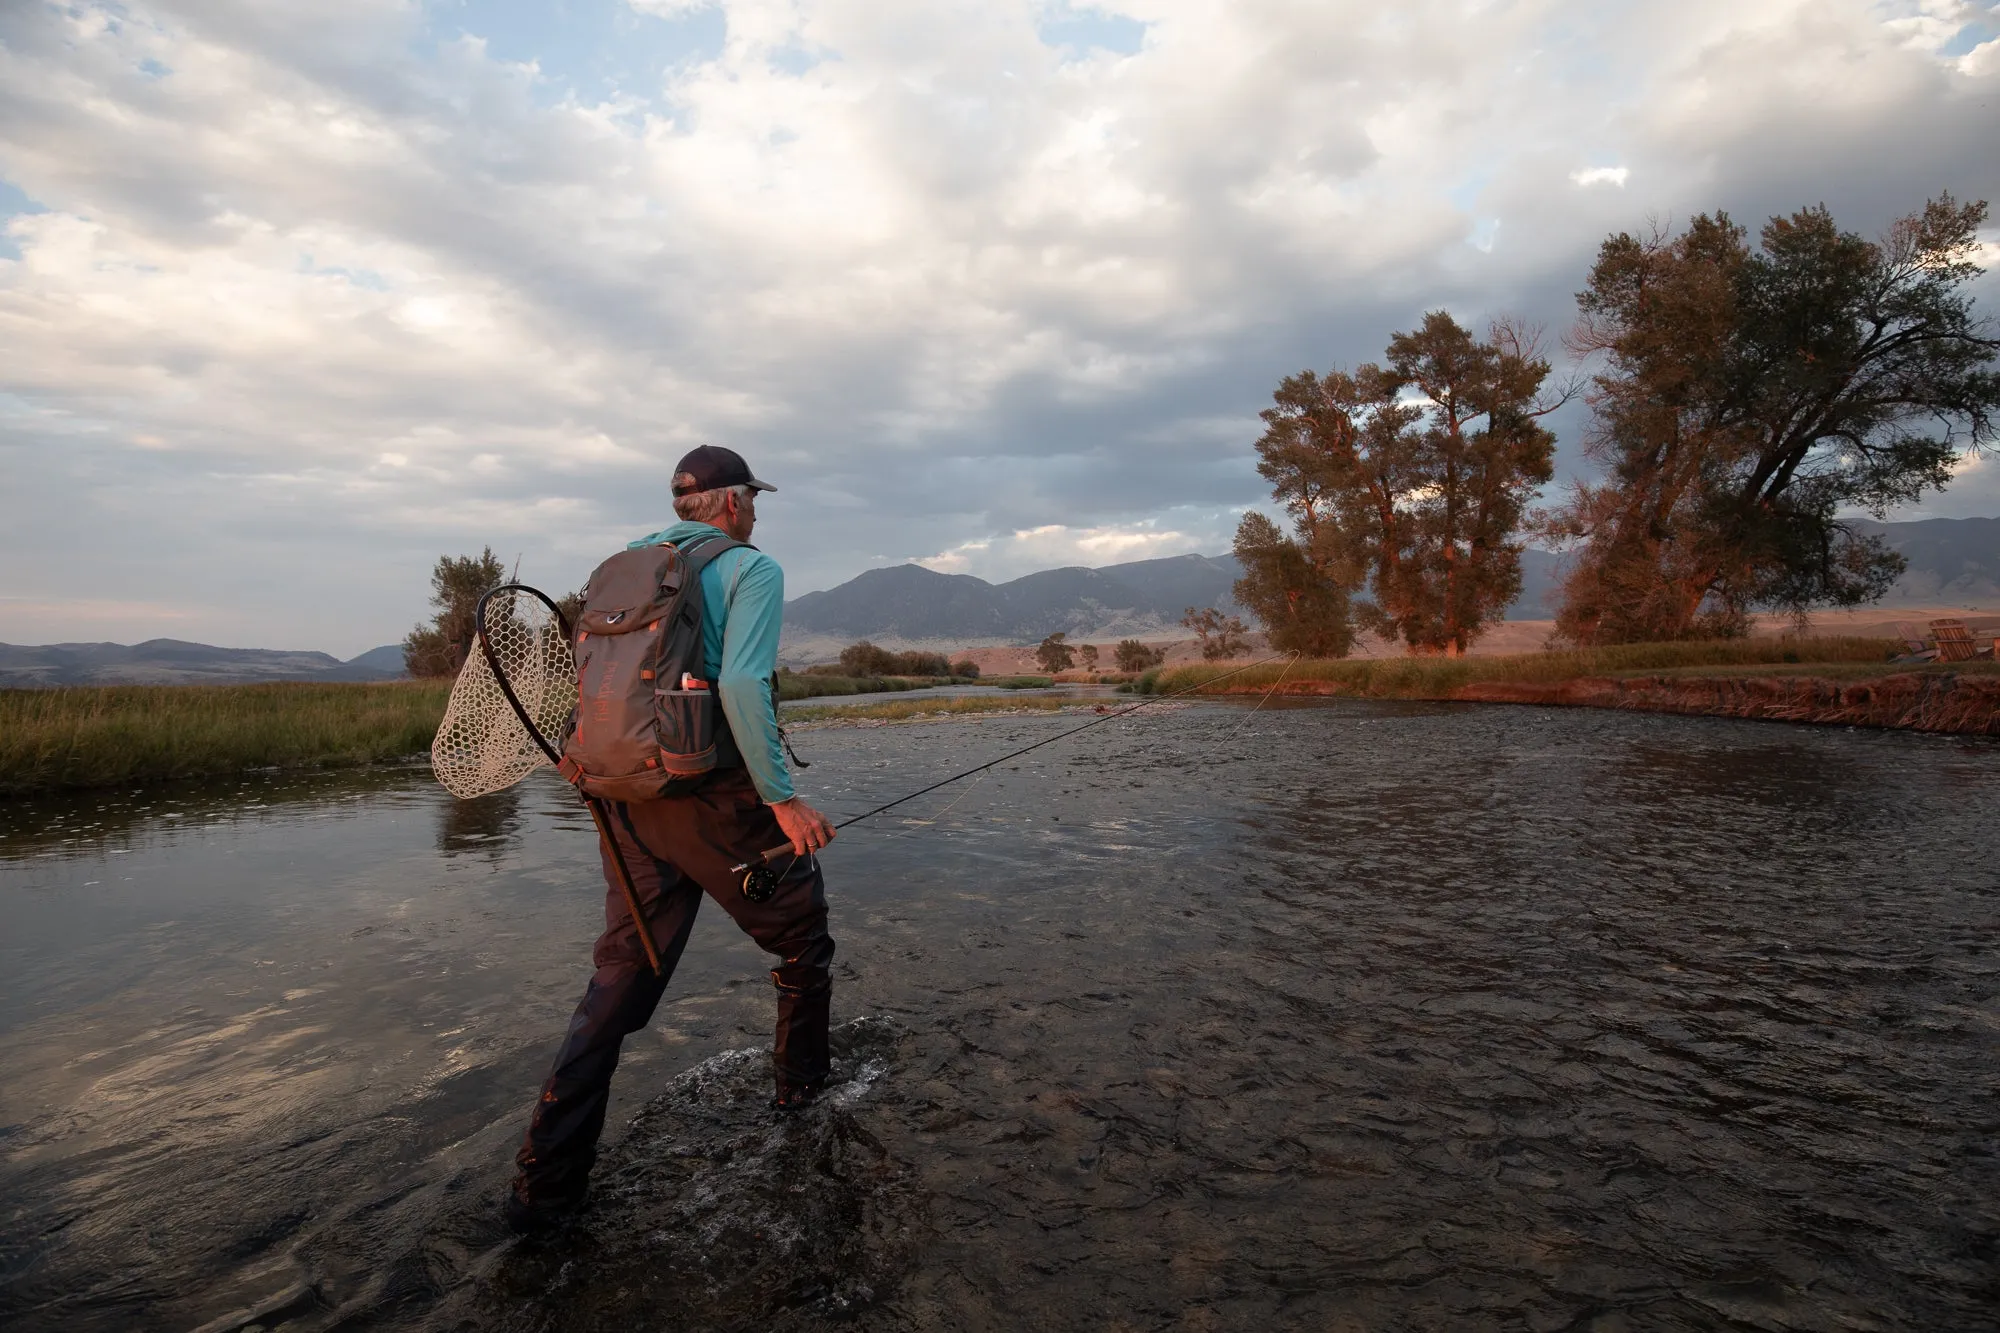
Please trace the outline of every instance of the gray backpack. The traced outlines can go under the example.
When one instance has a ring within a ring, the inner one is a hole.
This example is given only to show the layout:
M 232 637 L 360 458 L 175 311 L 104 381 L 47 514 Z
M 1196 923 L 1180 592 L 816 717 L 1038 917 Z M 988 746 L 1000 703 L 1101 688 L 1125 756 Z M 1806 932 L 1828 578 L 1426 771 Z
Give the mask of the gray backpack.
M 560 772 L 587 795 L 620 801 L 649 799 L 691 791 L 713 770 L 743 764 L 722 712 L 714 681 L 703 680 L 701 570 L 718 555 L 746 544 L 719 534 L 690 541 L 685 548 L 657 545 L 623 551 L 607 559 L 591 574 L 574 630 L 579 699 L 563 742 Z

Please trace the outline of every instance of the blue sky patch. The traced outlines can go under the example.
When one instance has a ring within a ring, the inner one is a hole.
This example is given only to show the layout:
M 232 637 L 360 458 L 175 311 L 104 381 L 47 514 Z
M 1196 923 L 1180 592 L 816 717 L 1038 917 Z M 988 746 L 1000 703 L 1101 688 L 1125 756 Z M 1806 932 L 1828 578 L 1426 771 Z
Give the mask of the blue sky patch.
M 1045 45 L 1073 51 L 1080 57 L 1094 50 L 1107 50 L 1123 55 L 1136 54 L 1142 46 L 1147 25 L 1141 21 L 1103 9 L 1063 4 L 1053 8 L 1038 26 L 1038 36 Z
M 1955 57 L 1966 55 L 1980 45 L 2000 35 L 2000 20 L 1981 18 L 1964 26 L 1935 53 L 1940 56 Z
M 5 232 L 5 222 L 15 216 L 38 214 L 48 210 L 32 199 L 16 185 L 4 179 L 0 179 L 0 258 L 17 261 L 23 257 L 18 245 Z
M 785 74 L 796 77 L 802 75 L 822 62 L 826 57 L 818 53 L 796 46 L 786 46 L 775 49 L 768 58 L 771 67 Z
M 719 3 L 671 19 L 637 11 L 621 0 L 426 0 L 425 43 L 432 49 L 468 36 L 482 39 L 491 58 L 515 64 L 537 62 L 543 78 L 534 95 L 544 105 L 574 98 L 585 103 L 600 103 L 620 96 L 655 102 L 668 70 L 717 58 L 723 49 L 727 19 Z
M 38 214 L 48 211 L 45 207 L 31 198 L 20 187 L 0 177 L 0 219 L 22 214 Z
M 319 265 L 311 254 L 301 254 L 296 271 L 306 274 L 338 277 L 357 287 L 370 291 L 383 292 L 389 290 L 389 284 L 380 274 L 371 270 Z

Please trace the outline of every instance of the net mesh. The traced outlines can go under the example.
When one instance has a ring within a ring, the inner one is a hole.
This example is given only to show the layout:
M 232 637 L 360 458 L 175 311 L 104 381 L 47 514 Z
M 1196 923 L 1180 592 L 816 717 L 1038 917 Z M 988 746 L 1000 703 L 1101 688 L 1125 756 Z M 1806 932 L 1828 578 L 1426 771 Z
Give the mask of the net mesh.
M 503 693 L 486 656 L 475 642 L 455 682 L 443 721 L 432 746 L 433 769 L 441 784 L 456 797 L 471 798 L 508 788 L 550 761 L 527 732 Z M 502 670 L 520 702 L 545 737 L 557 744 L 578 697 L 572 648 L 547 603 L 531 592 L 502 591 L 485 602 L 484 626 Z

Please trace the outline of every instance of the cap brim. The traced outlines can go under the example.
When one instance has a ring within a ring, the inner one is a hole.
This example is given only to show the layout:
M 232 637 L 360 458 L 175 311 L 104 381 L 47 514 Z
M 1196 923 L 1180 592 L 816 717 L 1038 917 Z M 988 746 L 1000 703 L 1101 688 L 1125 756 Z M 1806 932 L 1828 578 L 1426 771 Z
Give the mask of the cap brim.
M 774 492 L 777 488 L 770 484 L 757 479 L 752 475 L 747 484 L 757 491 Z

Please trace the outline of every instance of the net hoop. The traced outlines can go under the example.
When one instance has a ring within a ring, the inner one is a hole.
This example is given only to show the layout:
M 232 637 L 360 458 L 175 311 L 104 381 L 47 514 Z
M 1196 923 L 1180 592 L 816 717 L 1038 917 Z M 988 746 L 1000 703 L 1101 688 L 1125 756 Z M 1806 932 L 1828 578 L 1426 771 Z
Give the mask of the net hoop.
M 578 697 L 570 627 L 553 600 L 528 585 L 506 584 L 485 593 L 475 611 L 476 642 L 460 670 L 431 750 L 434 774 L 452 795 L 468 799 L 512 787 L 538 768 L 553 763 L 553 742 L 563 734 Z

